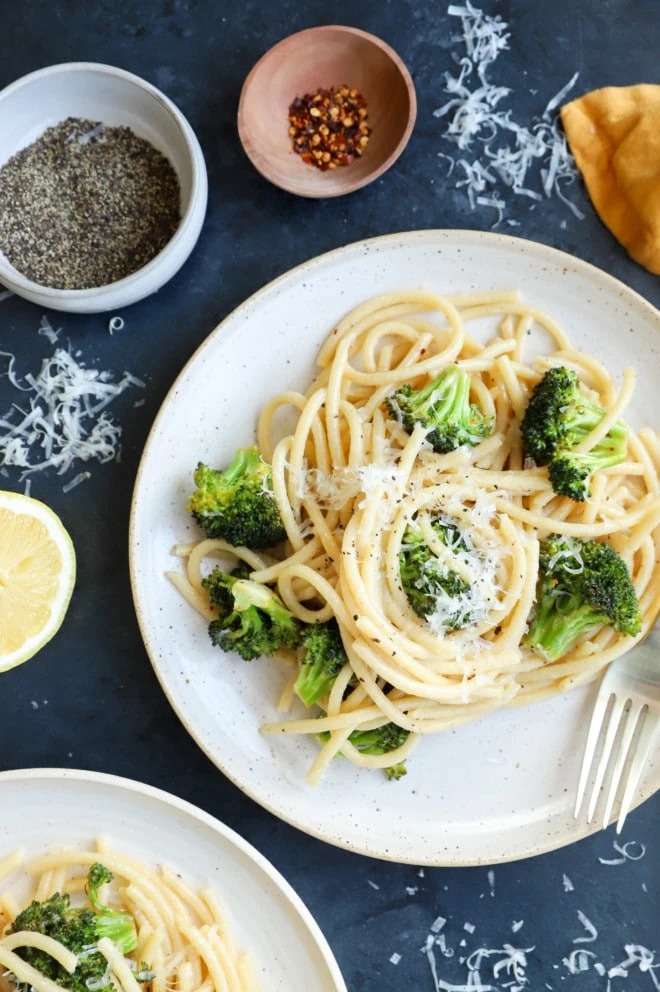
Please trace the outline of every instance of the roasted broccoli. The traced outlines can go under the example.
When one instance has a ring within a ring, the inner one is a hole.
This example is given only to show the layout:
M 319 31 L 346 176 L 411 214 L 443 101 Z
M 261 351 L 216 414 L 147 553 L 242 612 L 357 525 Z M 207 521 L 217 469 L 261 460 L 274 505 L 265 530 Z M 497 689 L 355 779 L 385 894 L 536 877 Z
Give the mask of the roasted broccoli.
M 251 569 L 241 560 L 230 573 L 223 571 L 220 567 L 216 567 L 207 577 L 202 580 L 202 586 L 207 590 L 211 604 L 217 608 L 220 616 L 224 616 L 233 610 L 233 599 L 231 595 L 231 588 L 237 579 L 249 579 Z
M 403 589 L 413 610 L 422 618 L 426 618 L 436 612 L 440 603 L 447 607 L 447 598 L 458 600 L 455 614 L 449 609 L 445 626 L 451 629 L 458 629 L 466 625 L 470 616 L 465 610 L 465 594 L 469 592 L 470 585 L 435 555 L 425 542 L 421 528 L 413 521 L 405 530 L 399 555 L 399 570 Z M 437 536 L 454 554 L 469 551 L 456 526 L 437 519 L 432 522 L 432 528 Z
M 603 438 L 587 453 L 576 453 L 573 449 L 582 442 L 601 421 L 606 413 L 602 408 L 588 399 L 581 390 L 579 376 L 574 372 L 562 367 L 549 369 L 533 390 L 522 421 L 521 430 L 526 455 L 540 466 L 549 465 L 549 476 L 555 492 L 579 502 L 590 497 L 589 480 L 594 472 L 619 463 L 626 457 L 628 429 L 622 422 L 617 421 Z
M 492 427 L 491 420 L 470 402 L 471 376 L 456 365 L 450 365 L 432 382 L 418 391 L 408 384 L 395 391 L 387 402 L 388 411 L 410 434 L 419 423 L 427 430 L 427 437 L 436 452 L 447 453 L 463 445 L 474 446 L 491 433 Z
M 577 539 L 554 534 L 541 543 L 540 566 L 535 609 L 525 641 L 530 648 L 550 662 L 557 660 L 569 651 L 580 636 L 602 625 L 608 625 L 629 636 L 635 636 L 641 630 L 641 614 L 636 594 L 626 565 L 610 544 L 593 541 L 583 542 Z
M 91 866 L 88 875 L 87 891 L 93 910 L 86 908 L 71 908 L 69 896 L 57 893 L 45 901 L 34 901 L 16 917 L 7 933 L 26 931 L 38 932 L 57 940 L 75 954 L 85 952 L 79 959 L 74 973 L 70 974 L 47 953 L 36 948 L 22 948 L 15 950 L 25 961 L 58 985 L 72 992 L 89 992 L 90 987 L 100 992 L 113 992 L 112 982 L 103 980 L 107 972 L 107 961 L 94 947 L 101 938 L 106 937 L 112 940 L 122 954 L 127 955 L 137 947 L 137 934 L 134 919 L 128 914 L 98 904 L 98 887 L 114 877 L 103 865 L 96 863 Z M 135 975 L 138 981 L 149 981 L 153 976 L 144 969 Z
M 220 615 L 209 624 L 209 634 L 213 643 L 228 652 L 233 651 L 248 661 L 261 656 L 271 656 L 281 648 L 296 648 L 300 640 L 300 625 L 273 590 L 263 584 L 222 572 L 217 567 L 205 582 L 212 600 L 220 609 Z
M 392 722 L 390 722 L 376 729 L 368 731 L 353 731 L 348 739 L 353 746 L 362 753 L 372 755 L 381 755 L 397 749 L 403 745 L 408 737 L 409 731 L 402 728 Z M 390 780 L 397 780 L 406 774 L 406 769 L 403 761 L 383 769 Z M 325 743 L 331 735 L 327 732 L 323 732 L 318 736 Z
M 301 641 L 304 651 L 300 664 L 300 670 L 294 686 L 295 692 L 306 705 L 310 706 L 329 693 L 338 674 L 347 662 L 347 658 L 343 645 L 338 625 L 334 618 L 327 622 L 307 625 L 302 630 Z
M 264 460 L 255 446 L 238 450 L 232 463 L 225 471 L 212 469 L 200 462 L 194 474 L 196 489 L 189 499 L 188 508 L 197 522 L 202 526 L 209 538 L 223 538 L 233 545 L 254 548 L 270 547 L 284 540 L 286 533 L 272 487 L 272 473 L 270 467 Z

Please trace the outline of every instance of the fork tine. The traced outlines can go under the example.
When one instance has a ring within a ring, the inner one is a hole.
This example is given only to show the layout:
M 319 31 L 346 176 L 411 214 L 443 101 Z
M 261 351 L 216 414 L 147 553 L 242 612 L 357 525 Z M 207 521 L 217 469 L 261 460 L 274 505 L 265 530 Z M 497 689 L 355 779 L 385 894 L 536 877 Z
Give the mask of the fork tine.
M 610 694 L 603 691 L 602 685 L 594 707 L 586 742 L 582 766 L 578 786 L 574 818 L 578 817 L 584 796 L 589 775 L 596 747 L 606 710 L 609 703 Z
M 625 721 L 620 745 L 614 769 L 612 775 L 609 792 L 605 808 L 603 820 L 603 830 L 608 826 L 624 768 L 638 721 L 645 704 L 637 704 L 633 703 Z
M 621 831 L 631 805 L 633 798 L 641 777 L 645 762 L 651 749 L 654 734 L 660 722 L 658 715 L 648 710 L 646 714 L 629 774 L 621 804 L 616 830 L 618 835 Z
M 607 727 L 601 755 L 596 774 L 587 814 L 587 823 L 591 823 L 600 797 L 600 793 L 616 737 L 620 722 L 627 699 L 615 695 Z

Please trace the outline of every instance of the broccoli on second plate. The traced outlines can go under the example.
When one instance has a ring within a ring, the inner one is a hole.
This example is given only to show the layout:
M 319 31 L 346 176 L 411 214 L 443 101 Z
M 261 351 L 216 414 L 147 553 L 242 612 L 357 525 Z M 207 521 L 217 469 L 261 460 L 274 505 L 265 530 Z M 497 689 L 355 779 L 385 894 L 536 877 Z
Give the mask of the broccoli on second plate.
M 455 630 L 464 627 L 470 619 L 464 608 L 465 595 L 471 586 L 435 555 L 425 542 L 421 528 L 413 521 L 404 532 L 399 557 L 400 575 L 403 589 L 413 610 L 424 619 L 435 613 L 441 601 L 446 606 L 449 600 L 457 600 L 457 608 L 453 614 L 450 608 L 445 626 Z M 436 518 L 431 524 L 436 536 L 455 554 L 469 551 L 457 527 Z M 462 604 L 458 597 L 464 598 Z
M 274 591 L 264 584 L 223 572 L 217 567 L 204 582 L 212 601 L 220 610 L 219 616 L 209 624 L 209 634 L 213 643 L 228 652 L 235 652 L 247 661 L 262 656 L 271 656 L 281 648 L 296 648 L 300 642 L 301 626 Z M 239 576 L 245 571 L 239 568 Z
M 195 491 L 189 498 L 188 509 L 210 538 L 222 538 L 233 545 L 254 548 L 267 548 L 279 543 L 287 537 L 272 487 L 272 471 L 255 446 L 237 450 L 232 464 L 224 471 L 212 469 L 200 462 L 194 474 Z
M 624 423 L 617 421 L 603 438 L 588 453 L 577 453 L 573 449 L 580 444 L 603 419 L 605 411 L 586 397 L 582 391 L 578 374 L 561 366 L 548 370 L 532 392 L 521 425 L 521 432 L 526 454 L 539 466 L 549 465 L 549 475 L 554 491 L 579 503 L 590 497 L 589 479 L 597 471 L 618 464 L 626 458 L 628 430 Z
M 525 641 L 530 648 L 550 662 L 556 661 L 571 649 L 580 636 L 603 625 L 608 625 L 629 636 L 635 636 L 641 630 L 641 614 L 636 594 L 626 565 L 611 545 L 595 541 L 584 541 L 559 535 L 552 535 L 541 543 L 540 568 L 535 609 Z
M 439 377 L 421 389 L 416 390 L 409 384 L 402 385 L 387 401 L 387 408 L 393 418 L 398 420 L 410 434 L 419 423 L 427 430 L 427 437 L 436 452 L 447 453 L 463 445 L 474 446 L 491 433 L 493 423 L 470 400 L 471 381 L 469 374 L 453 363 L 443 370 Z
M 19 948 L 15 951 L 29 964 L 56 984 L 72 992 L 89 992 L 90 986 L 99 992 L 115 992 L 111 982 L 103 983 L 107 970 L 107 962 L 103 955 L 93 949 L 101 938 L 110 938 L 124 956 L 137 947 L 137 934 L 135 922 L 130 914 L 111 909 L 98 903 L 98 889 L 101 884 L 112 881 L 113 874 L 101 864 L 94 863 L 88 873 L 87 893 L 93 908 L 70 908 L 70 896 L 57 893 L 45 901 L 34 901 L 16 917 L 7 933 L 26 931 L 37 932 L 55 939 L 77 955 L 85 952 L 79 959 L 74 973 L 70 974 L 47 953 L 37 948 Z M 150 981 L 153 975 L 144 968 L 134 976 L 141 982 Z

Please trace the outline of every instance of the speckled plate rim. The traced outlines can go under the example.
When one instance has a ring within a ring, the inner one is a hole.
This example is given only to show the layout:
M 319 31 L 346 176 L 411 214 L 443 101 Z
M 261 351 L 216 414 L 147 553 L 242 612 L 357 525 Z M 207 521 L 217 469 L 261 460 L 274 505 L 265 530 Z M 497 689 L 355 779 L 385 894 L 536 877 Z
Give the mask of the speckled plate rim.
M 314 268 L 344 255 L 363 250 L 368 246 L 399 244 L 403 250 L 409 243 L 435 237 L 446 246 L 452 238 L 477 242 L 488 241 L 494 246 L 517 248 L 526 245 L 558 265 L 569 266 L 586 277 L 601 282 L 645 311 L 647 318 L 657 324 L 660 335 L 660 312 L 647 300 L 620 280 L 594 265 L 559 249 L 529 239 L 508 235 L 457 228 L 453 229 L 428 229 L 388 234 L 347 244 L 314 257 L 290 269 L 263 286 L 220 321 L 189 358 L 175 379 L 160 407 L 147 437 L 138 468 L 131 503 L 128 540 L 130 582 L 137 621 L 149 659 L 169 703 L 192 738 L 215 766 L 235 785 L 249 797 L 273 815 L 311 836 L 354 853 L 387 861 L 432 867 L 471 867 L 522 860 L 562 848 L 600 831 L 601 823 L 573 820 L 573 829 L 562 836 L 553 836 L 542 843 L 536 843 L 501 857 L 489 859 L 443 856 L 395 857 L 346 840 L 329 828 L 317 828 L 300 821 L 291 813 L 266 800 L 227 769 L 220 758 L 204 742 L 177 702 L 176 695 L 158 664 L 156 651 L 150 641 L 146 619 L 138 598 L 135 559 L 137 555 L 136 526 L 136 510 L 144 468 L 152 441 L 156 435 L 163 412 L 176 393 L 191 366 L 199 359 L 221 333 L 228 322 L 240 316 L 259 300 L 277 291 L 282 284 L 309 275 Z M 660 764 L 655 780 L 637 794 L 631 808 L 636 808 L 660 790 Z
M 329 944 L 308 908 L 290 884 L 268 859 L 230 827 L 193 804 L 165 791 L 138 781 L 106 773 L 74 769 L 45 767 L 0 771 L 0 786 L 6 781 L 16 782 L 46 780 L 68 780 L 111 787 L 138 794 L 173 808 L 209 828 L 238 850 L 262 871 L 285 898 L 297 915 L 302 926 L 309 933 L 320 953 L 337 992 L 349 992 Z

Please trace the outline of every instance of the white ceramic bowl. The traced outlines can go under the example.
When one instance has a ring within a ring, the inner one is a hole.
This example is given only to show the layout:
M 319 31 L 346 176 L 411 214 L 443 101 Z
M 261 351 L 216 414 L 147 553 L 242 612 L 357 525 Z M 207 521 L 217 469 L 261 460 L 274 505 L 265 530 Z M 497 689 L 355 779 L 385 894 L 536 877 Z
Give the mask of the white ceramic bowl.
M 189 123 L 173 103 L 151 84 L 124 70 L 103 64 L 80 62 L 54 65 L 24 76 L 0 92 L 0 166 L 20 150 L 32 143 L 48 128 L 68 117 L 80 117 L 100 121 L 110 126 L 125 125 L 152 144 L 169 159 L 177 174 L 181 190 L 181 223 L 170 241 L 149 263 L 125 278 L 101 287 L 77 290 L 64 290 L 41 286 L 18 272 L 0 251 L 0 284 L 43 307 L 62 311 L 87 313 L 107 311 L 129 305 L 157 291 L 181 268 L 197 242 L 206 211 L 208 183 L 204 158 L 198 141 Z

